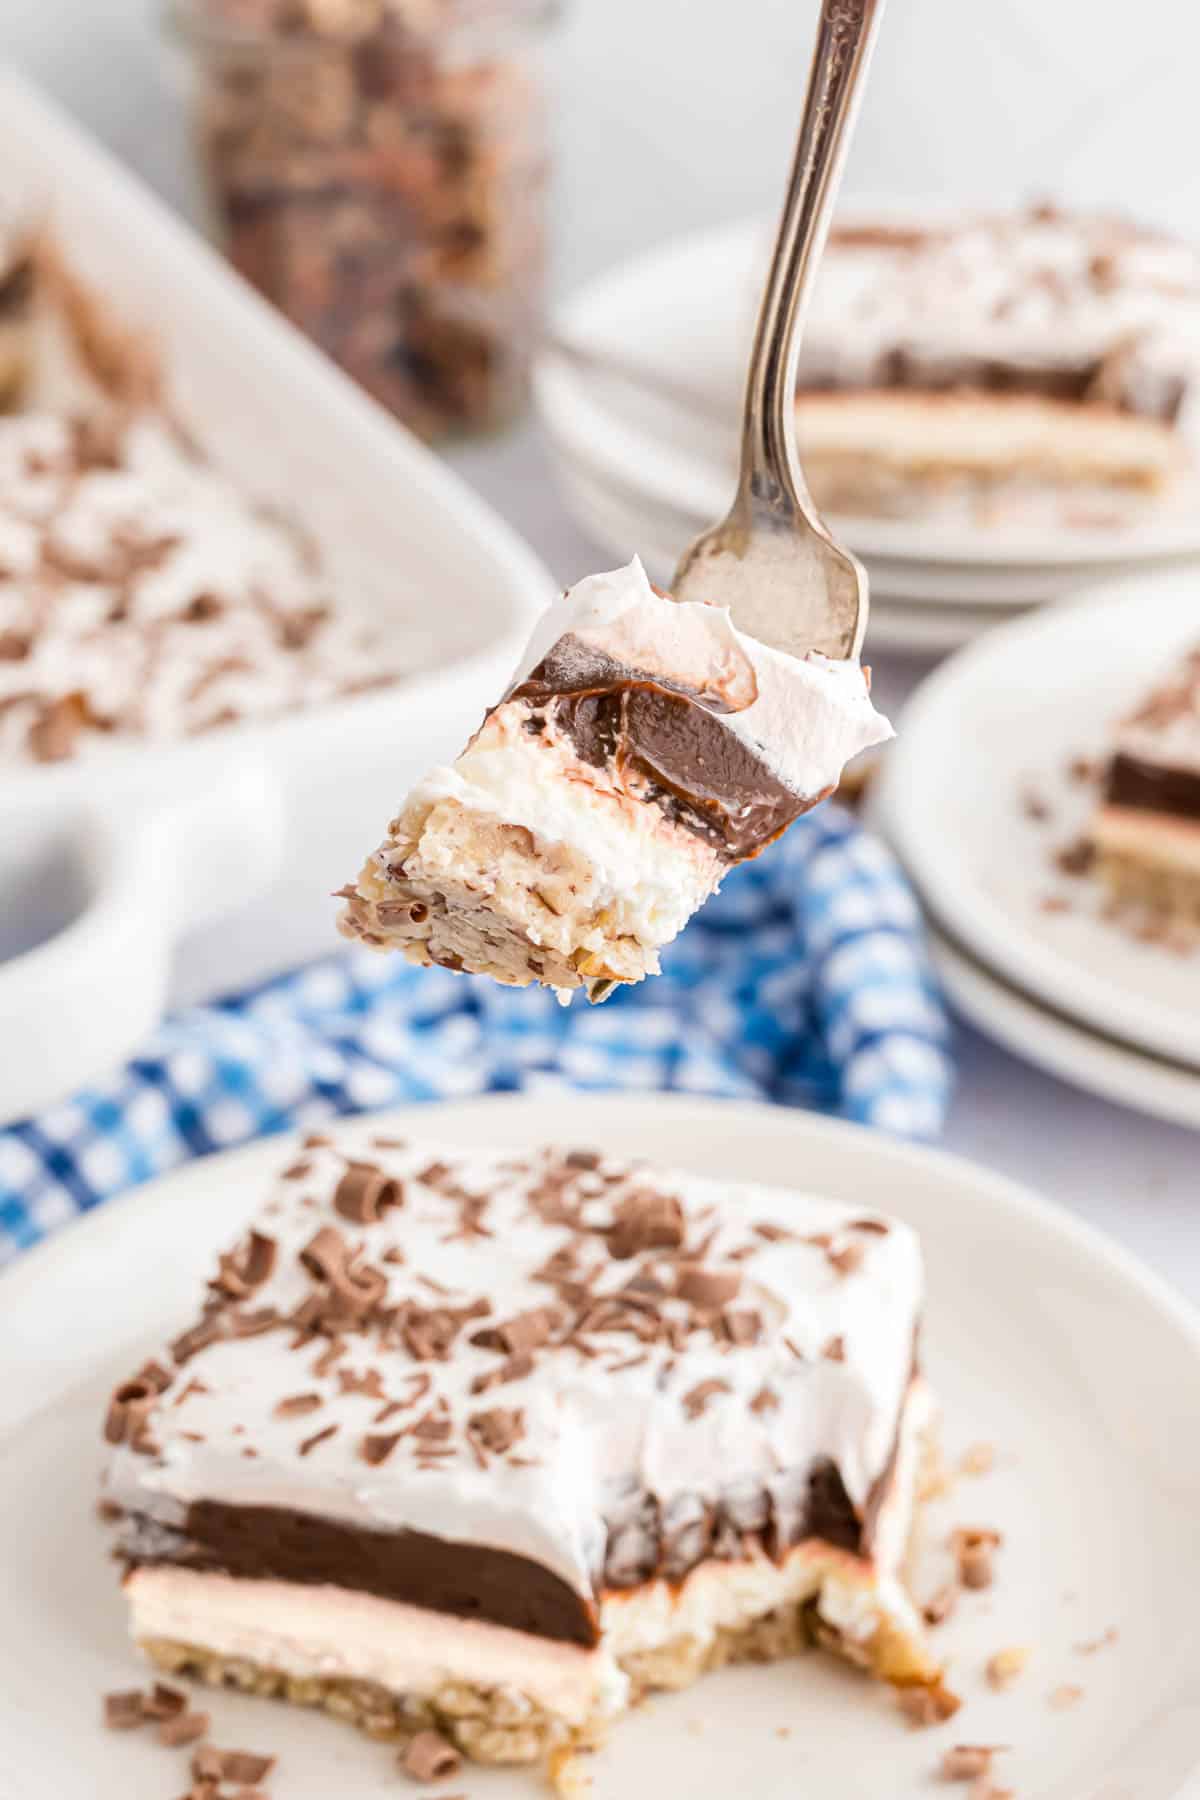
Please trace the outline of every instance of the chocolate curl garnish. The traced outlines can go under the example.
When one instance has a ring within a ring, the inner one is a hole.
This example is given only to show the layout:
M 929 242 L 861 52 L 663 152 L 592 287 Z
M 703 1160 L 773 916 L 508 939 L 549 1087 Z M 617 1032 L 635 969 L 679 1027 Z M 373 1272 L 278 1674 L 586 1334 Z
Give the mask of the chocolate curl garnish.
M 252 1229 L 245 1244 L 219 1258 L 218 1274 L 211 1284 L 216 1289 L 234 1300 L 243 1299 L 268 1280 L 274 1268 L 277 1255 L 276 1241 L 272 1237 Z
M 170 1379 L 158 1364 L 148 1363 L 135 1377 L 117 1387 L 112 1396 L 105 1419 L 104 1438 L 111 1444 L 127 1444 L 134 1449 L 148 1454 L 152 1448 L 146 1434 L 148 1420 L 160 1395 L 169 1384 Z
M 678 1198 L 650 1190 L 633 1192 L 618 1204 L 613 1225 L 607 1236 L 608 1253 L 616 1260 L 625 1260 L 650 1249 L 678 1249 L 684 1241 L 684 1225 L 682 1208 Z
M 467 1428 L 469 1438 L 486 1453 L 503 1454 L 514 1446 L 523 1437 L 525 1429 L 523 1410 L 517 1409 L 493 1408 L 471 1414 Z
M 678 1270 L 676 1280 L 676 1295 L 691 1305 L 707 1310 L 717 1310 L 735 1299 L 740 1289 L 742 1276 L 738 1268 L 712 1268 L 696 1263 L 682 1263 Z
M 386 1295 L 387 1278 L 381 1271 L 366 1264 L 354 1264 L 345 1240 L 333 1226 L 323 1226 L 299 1253 L 302 1264 L 310 1274 L 328 1290 L 327 1295 L 319 1296 L 319 1311 L 311 1311 L 311 1299 L 292 1320 L 302 1329 L 317 1328 L 334 1332 L 339 1326 L 363 1322 Z
M 723 1315 L 722 1322 L 725 1335 L 729 1342 L 736 1346 L 746 1346 L 756 1344 L 762 1336 L 762 1318 L 757 1310 L 749 1308 L 727 1310 Z
M 350 1162 L 335 1191 L 333 1202 L 336 1211 L 350 1222 L 361 1225 L 376 1224 L 386 1210 L 401 1207 L 404 1197 L 402 1183 L 376 1165 L 366 1162 Z
M 446 1778 L 456 1773 L 461 1763 L 459 1752 L 435 1730 L 423 1730 L 418 1733 L 400 1754 L 400 1766 L 415 1782 L 426 1783 Z
M 501 1349 L 513 1355 L 534 1351 L 546 1344 L 563 1321 L 562 1314 L 552 1306 L 531 1309 L 497 1325 L 473 1334 L 471 1343 L 482 1348 Z

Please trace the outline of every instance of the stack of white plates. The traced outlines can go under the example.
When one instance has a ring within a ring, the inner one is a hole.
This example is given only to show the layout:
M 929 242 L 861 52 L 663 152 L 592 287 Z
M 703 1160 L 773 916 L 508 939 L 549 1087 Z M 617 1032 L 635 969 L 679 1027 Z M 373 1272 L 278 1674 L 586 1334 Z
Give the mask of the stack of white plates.
M 768 233 L 752 221 L 678 241 L 608 273 L 561 308 L 536 372 L 539 403 L 573 513 L 590 534 L 623 556 L 639 550 L 655 578 L 668 581 L 680 550 L 727 509 L 733 488 L 742 382 Z M 1200 558 L 1200 507 L 1181 520 L 1178 514 L 1124 529 L 1043 528 L 859 519 L 832 520 L 836 533 L 866 561 L 872 581 L 872 644 L 936 652 L 959 645 L 1030 607 L 1145 567 Z
M 964 1013 L 1008 1046 L 1077 1085 L 1200 1129 L 1200 946 L 1135 931 L 1136 920 L 1105 918 L 1102 893 L 1091 876 L 1064 874 L 1058 856 L 1085 835 L 1098 793 L 1085 765 L 1103 765 L 1112 728 L 1169 669 L 1173 655 L 1200 642 L 1200 606 L 1194 577 L 1175 573 L 1129 581 L 1095 598 L 1010 624 L 946 662 L 918 691 L 905 712 L 900 738 L 888 749 L 874 803 L 877 821 L 901 857 L 931 916 L 937 957 L 950 995 Z

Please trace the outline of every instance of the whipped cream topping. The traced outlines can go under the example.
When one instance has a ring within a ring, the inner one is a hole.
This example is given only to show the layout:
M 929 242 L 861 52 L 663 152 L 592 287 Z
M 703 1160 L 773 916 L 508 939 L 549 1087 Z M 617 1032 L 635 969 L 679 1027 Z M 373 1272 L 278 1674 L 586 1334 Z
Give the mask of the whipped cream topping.
M 1037 370 L 1086 369 L 1112 356 L 1111 392 L 1104 397 L 1137 411 L 1172 413 L 1179 389 L 1200 377 L 1200 251 L 1117 219 L 1060 213 L 1042 206 L 1024 214 L 929 221 L 849 221 L 832 232 L 804 333 L 800 385 L 872 386 L 883 378 L 888 358 L 898 352 L 914 359 L 913 386 L 965 361 Z
M 524 1555 L 555 1571 L 583 1595 L 593 1594 L 616 1534 L 636 1533 L 638 1504 L 653 1494 L 663 1513 L 767 1490 L 783 1507 L 803 1492 L 812 1465 L 830 1459 L 859 1517 L 886 1497 L 910 1380 L 923 1281 L 918 1240 L 903 1224 L 806 1194 L 663 1173 L 600 1156 L 465 1154 L 430 1144 L 405 1147 L 360 1133 L 311 1143 L 275 1185 L 253 1222 L 274 1248 L 240 1311 L 291 1318 L 314 1293 L 303 1255 L 324 1227 L 342 1233 L 382 1284 L 380 1308 L 473 1309 L 444 1355 L 415 1355 L 411 1336 L 392 1344 L 371 1324 L 344 1334 L 338 1356 L 324 1360 L 330 1342 L 284 1323 L 201 1345 L 177 1367 L 168 1352 L 159 1361 L 174 1376 L 147 1419 L 148 1441 L 117 1444 L 107 1474 L 107 1495 L 128 1511 L 177 1531 L 192 1501 L 288 1508 L 378 1530 L 409 1529 Z M 344 1198 L 365 1165 L 398 1185 L 378 1221 L 349 1224 Z M 548 1305 L 558 1322 L 524 1367 L 494 1336 Z M 628 1289 L 631 1279 L 657 1281 L 617 1326 L 590 1310 Z M 547 1274 L 567 1252 L 587 1295 L 570 1297 Z M 370 1434 L 403 1432 L 377 1464 L 364 1452 Z M 506 1429 L 482 1435 L 477 1415 L 499 1408 Z M 639 1332 L 634 1314 L 649 1304 L 663 1327 Z M 409 1428 L 430 1417 L 448 1422 L 437 1437 Z M 221 1271 L 247 1270 L 246 1239 Z M 648 1198 L 658 1227 L 644 1232 Z
M 126 425 L 82 422 L 53 412 L 0 419 L 0 761 L 47 761 L 98 752 L 116 736 L 171 739 L 246 717 L 266 717 L 396 678 L 401 668 L 388 662 L 373 635 L 336 613 L 312 546 L 286 522 L 251 503 L 215 469 L 191 455 L 163 422 L 148 416 Z
M 508 691 L 519 688 L 559 642 L 572 638 L 609 657 L 622 669 L 688 692 L 713 711 L 777 779 L 802 798 L 812 799 L 836 786 L 846 763 L 855 755 L 892 737 L 892 727 L 871 703 L 867 679 L 858 660 L 835 661 L 814 653 L 802 658 L 792 657 L 738 631 L 727 609 L 698 602 L 676 602 L 654 590 L 638 557 L 621 569 L 586 578 L 550 605 L 533 632 Z

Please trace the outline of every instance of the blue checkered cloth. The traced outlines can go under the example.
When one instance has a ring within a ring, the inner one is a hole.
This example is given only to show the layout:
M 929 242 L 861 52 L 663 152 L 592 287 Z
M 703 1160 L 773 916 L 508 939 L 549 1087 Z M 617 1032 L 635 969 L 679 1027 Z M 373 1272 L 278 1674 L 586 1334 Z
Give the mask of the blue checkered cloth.
M 513 990 L 363 951 L 341 953 L 235 997 L 180 1012 L 166 1021 L 139 1055 L 110 1079 L 0 1134 L 0 1262 L 119 1191 L 201 1155 L 271 1133 L 402 1102 L 446 1100 L 502 1091 L 665 1089 L 810 1106 L 915 1138 L 938 1133 L 951 1087 L 946 1022 L 932 979 L 914 897 L 886 848 L 835 807 L 807 816 L 761 858 L 738 868 L 665 955 L 664 975 L 618 992 L 600 1007 L 561 1007 L 545 989 Z

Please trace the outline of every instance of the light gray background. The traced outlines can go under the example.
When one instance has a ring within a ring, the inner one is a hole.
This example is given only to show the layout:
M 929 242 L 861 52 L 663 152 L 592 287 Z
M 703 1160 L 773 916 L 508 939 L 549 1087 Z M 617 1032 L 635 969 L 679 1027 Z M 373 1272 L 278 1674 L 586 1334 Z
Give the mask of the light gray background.
M 1129 206 L 1185 229 L 1200 228 L 1200 158 L 1196 153 L 1196 69 L 1200 54 L 1200 9 L 1182 0 L 890 0 L 847 179 L 851 191 L 899 197 L 1012 198 L 1050 191 L 1063 198 Z M 811 43 L 815 0 L 568 0 L 552 57 L 561 96 L 557 247 L 560 282 L 570 283 L 667 234 L 775 204 L 797 118 Z M 192 197 L 183 137 L 162 49 L 159 0 L 2 0 L 0 44 L 176 204 Z
M 1195 153 L 1200 10 L 1181 0 L 891 0 L 847 181 L 852 192 L 900 198 L 1008 199 L 1048 192 L 1065 199 L 1126 206 L 1200 236 L 1200 157 Z M 560 91 L 557 284 L 565 288 L 625 254 L 680 231 L 775 205 L 797 118 L 811 40 L 813 0 L 575 0 L 552 59 Z M 1111 1231 L 1200 1302 L 1200 1136 L 1152 1122 L 1047 1079 L 964 1028 L 959 1037 L 960 1082 L 948 1144 L 1038 1187 Z M 156 0 L 0 0 L 0 46 L 173 203 L 193 211 L 196 200 L 179 106 L 162 48 Z M 505 441 L 456 453 L 456 465 L 517 524 L 564 582 L 612 559 L 570 524 L 556 498 L 536 428 L 528 427 Z M 876 657 L 880 692 L 897 703 L 923 671 L 915 660 Z

